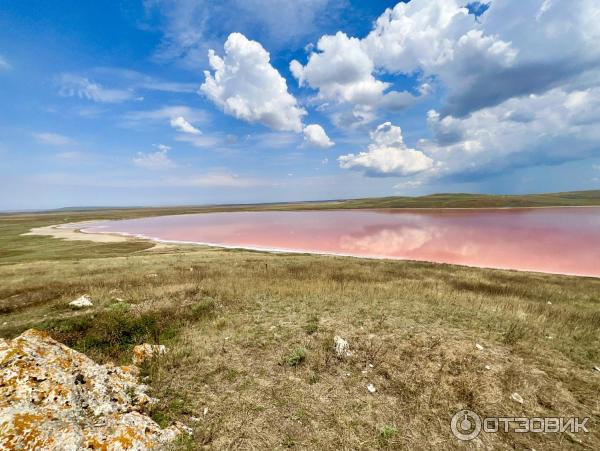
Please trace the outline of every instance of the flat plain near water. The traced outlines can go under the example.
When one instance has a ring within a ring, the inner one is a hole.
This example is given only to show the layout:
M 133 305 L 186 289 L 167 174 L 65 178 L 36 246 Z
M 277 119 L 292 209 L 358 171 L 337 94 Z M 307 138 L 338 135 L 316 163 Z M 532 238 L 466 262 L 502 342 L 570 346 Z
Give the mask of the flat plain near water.
M 21 235 L 32 228 L 90 220 L 113 219 L 158 214 L 154 211 L 126 210 L 0 217 L 0 335 L 9 338 L 33 327 L 48 331 L 53 337 L 103 363 L 130 364 L 133 346 L 146 342 L 167 345 L 168 355 L 142 369 L 142 375 L 161 402 L 147 412 L 163 426 L 179 420 L 191 426 L 194 435 L 178 444 L 177 449 L 465 449 L 597 449 L 600 442 L 600 373 L 593 368 L 600 364 L 600 279 L 405 261 L 275 253 L 180 245 L 155 249 L 151 242 L 135 239 L 122 242 L 67 241 L 44 236 Z M 461 443 L 451 434 L 450 420 L 457 411 L 467 408 L 483 416 L 548 417 L 590 417 L 588 434 L 481 434 L 475 442 Z M 339 359 L 332 347 L 336 334 L 348 340 L 352 357 Z M 69 302 L 84 294 L 89 294 L 94 306 L 84 310 L 71 310 Z M 522 405 L 510 398 L 515 392 L 523 398 Z
M 168 216 L 133 219 L 87 225 L 82 231 L 93 232 L 116 233 L 168 242 L 195 243 L 237 248 L 343 255 L 361 257 L 399 259 L 447 263 L 481 267 L 524 270 L 577 275 L 600 276 L 600 207 L 559 208 L 458 209 L 392 210 L 351 210 L 234 212 Z

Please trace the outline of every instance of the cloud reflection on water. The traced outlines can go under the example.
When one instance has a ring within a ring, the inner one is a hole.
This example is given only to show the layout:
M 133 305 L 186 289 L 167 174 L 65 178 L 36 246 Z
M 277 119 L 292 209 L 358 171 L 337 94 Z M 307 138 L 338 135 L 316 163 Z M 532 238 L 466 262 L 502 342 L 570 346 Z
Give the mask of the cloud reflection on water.
M 276 250 L 415 260 L 488 267 L 584 275 L 600 276 L 600 207 L 582 208 L 506 209 L 490 210 L 374 210 L 277 212 L 233 212 L 146 218 L 103 223 L 101 231 L 141 235 L 167 241 L 180 241 L 265 250 Z

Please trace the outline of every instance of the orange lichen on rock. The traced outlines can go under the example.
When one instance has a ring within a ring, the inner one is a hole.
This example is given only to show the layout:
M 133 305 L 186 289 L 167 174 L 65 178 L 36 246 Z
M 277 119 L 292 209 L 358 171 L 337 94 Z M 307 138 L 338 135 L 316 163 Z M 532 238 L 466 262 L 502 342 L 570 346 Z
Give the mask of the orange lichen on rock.
M 156 401 L 147 394 L 147 387 L 138 383 L 136 371 L 109 365 L 99 365 L 84 355 L 54 340 L 46 333 L 30 329 L 11 341 L 0 340 L 0 449 L 38 450 L 92 449 L 103 450 L 143 450 L 159 448 L 172 441 L 182 432 L 183 427 L 178 425 L 163 430 L 150 418 L 139 412 L 143 407 Z
M 167 350 L 164 345 L 154 345 L 145 343 L 141 345 L 135 346 L 133 350 L 133 363 L 138 366 L 149 360 L 165 354 Z

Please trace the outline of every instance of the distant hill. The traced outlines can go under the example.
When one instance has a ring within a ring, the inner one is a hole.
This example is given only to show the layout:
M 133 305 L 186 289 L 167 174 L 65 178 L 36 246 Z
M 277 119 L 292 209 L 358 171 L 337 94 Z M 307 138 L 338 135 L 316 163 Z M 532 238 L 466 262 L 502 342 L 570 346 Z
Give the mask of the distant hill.
M 409 197 L 393 196 L 389 197 L 346 200 L 334 204 L 336 208 L 487 208 L 565 206 L 600 206 L 600 190 L 565 192 L 521 195 L 498 195 L 455 193 L 445 193 L 416 197 Z
M 206 212 L 213 211 L 274 210 L 308 210 L 331 209 L 403 208 L 486 208 L 533 207 L 568 206 L 600 206 L 600 190 L 566 192 L 520 195 L 500 195 L 457 193 L 442 193 L 416 197 L 400 196 L 340 200 L 306 201 L 278 203 L 193 205 L 150 207 L 67 207 L 58 209 L 41 211 L 3 212 L 0 216 L 17 215 L 30 215 L 38 213 L 51 214 L 70 213 L 79 215 L 86 214 L 93 214 L 93 219 L 98 214 L 105 218 L 118 217 L 135 217 Z

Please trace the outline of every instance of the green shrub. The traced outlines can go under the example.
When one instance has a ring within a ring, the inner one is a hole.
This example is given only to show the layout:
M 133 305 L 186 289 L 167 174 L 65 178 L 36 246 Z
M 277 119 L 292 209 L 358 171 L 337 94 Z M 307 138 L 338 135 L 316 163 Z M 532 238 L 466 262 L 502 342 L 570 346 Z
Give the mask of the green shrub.
M 129 313 L 128 307 L 110 308 L 92 316 L 81 316 L 46 322 L 41 327 L 49 332 L 53 337 L 78 351 L 96 354 L 92 357 L 108 357 L 119 360 L 126 356 L 122 353 L 134 345 L 149 341 L 157 343 L 160 339 L 162 330 L 168 326 L 170 318 L 164 318 L 161 312 L 155 312 L 136 315 Z
M 504 333 L 503 336 L 503 342 L 509 345 L 513 345 L 523 339 L 527 334 L 527 329 L 525 325 L 519 322 L 512 322 Z
M 283 359 L 285 364 L 292 367 L 300 365 L 301 363 L 305 361 L 307 353 L 306 349 L 302 347 L 298 347 L 293 350 Z
M 198 319 L 209 315 L 215 310 L 216 304 L 214 299 L 208 297 L 203 299 L 196 304 L 192 308 L 192 314 L 195 319 Z
M 117 311 L 109 311 L 102 315 L 98 316 L 94 322 L 92 329 L 88 331 L 86 335 L 76 342 L 76 347 L 84 350 L 95 349 L 106 350 L 110 352 L 110 349 L 117 351 L 121 348 L 127 347 L 147 341 L 156 341 L 154 338 L 159 336 L 158 313 L 146 314 L 139 316 L 134 316 Z
M 393 438 L 397 432 L 396 428 L 392 426 L 385 426 L 380 429 L 379 434 L 380 439 L 384 441 L 387 441 Z
M 152 411 L 150 415 L 153 420 L 162 428 L 166 428 L 170 425 L 170 421 L 168 416 L 164 413 L 160 411 Z
M 83 332 L 89 329 L 93 324 L 94 319 L 90 316 L 79 316 L 61 320 L 53 320 L 43 323 L 40 327 L 45 330 L 58 332 L 64 334 Z

